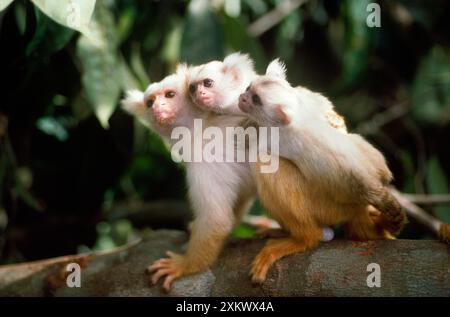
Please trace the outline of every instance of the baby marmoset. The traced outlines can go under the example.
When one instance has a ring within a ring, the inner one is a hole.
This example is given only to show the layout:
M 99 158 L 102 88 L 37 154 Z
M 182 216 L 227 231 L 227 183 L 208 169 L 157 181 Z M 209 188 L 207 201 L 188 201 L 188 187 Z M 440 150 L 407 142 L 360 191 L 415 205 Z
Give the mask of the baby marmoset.
M 361 239 L 389 239 L 398 234 L 406 222 L 406 214 L 397 201 L 391 194 L 388 187 L 393 177 L 382 154 L 360 136 L 355 134 L 336 133 L 317 106 L 317 99 L 311 91 L 293 88 L 285 79 L 285 67 L 276 59 L 267 68 L 266 75 L 257 77 L 239 97 L 239 107 L 261 126 L 279 127 L 279 155 L 293 161 L 300 171 L 298 179 L 290 184 L 297 187 L 295 196 L 288 192 L 284 193 L 283 199 L 276 199 L 277 192 L 269 190 L 280 183 L 281 177 L 257 178 L 258 193 L 266 203 L 274 218 L 292 234 L 286 238 L 270 240 L 255 260 L 252 270 L 254 281 L 263 281 L 271 264 L 282 256 L 314 247 L 319 241 L 321 234 L 320 225 L 333 225 L 346 222 L 348 235 L 352 238 Z M 374 207 L 379 217 L 370 217 Z M 283 180 L 284 185 L 293 179 Z M 291 209 L 296 209 L 297 213 L 292 213 Z

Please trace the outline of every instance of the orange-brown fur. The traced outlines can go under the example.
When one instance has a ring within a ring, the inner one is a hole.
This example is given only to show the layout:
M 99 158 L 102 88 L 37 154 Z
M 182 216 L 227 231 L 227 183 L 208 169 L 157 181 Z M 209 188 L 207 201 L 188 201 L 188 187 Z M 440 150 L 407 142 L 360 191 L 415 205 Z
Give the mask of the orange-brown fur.
M 277 58 L 268 65 L 265 75 L 257 77 L 239 97 L 238 107 L 261 126 L 279 127 L 279 147 L 273 153 L 291 160 L 291 165 L 287 161 L 279 162 L 279 166 L 285 166 L 274 174 L 257 173 L 259 164 L 253 169 L 259 196 L 269 212 L 290 233 L 290 237 L 279 240 L 270 240 L 255 260 L 252 270 L 254 281 L 263 282 L 269 266 L 279 258 L 288 254 L 314 247 L 320 239 L 320 227 L 343 223 L 347 223 L 347 233 L 349 237 L 360 240 L 375 239 L 391 239 L 398 234 L 406 222 L 406 213 L 388 188 L 393 177 L 382 154 L 362 137 L 356 134 L 347 133 L 339 128 L 344 119 L 334 112 L 332 103 L 323 96 L 301 87 L 293 87 L 286 81 L 286 68 Z M 289 165 L 291 172 L 286 175 Z
M 446 224 L 442 223 L 439 229 L 439 237 L 442 241 L 447 243 L 450 244 L 450 224 Z
M 269 267 L 277 260 L 292 253 L 301 252 L 316 247 L 322 237 L 322 226 L 330 226 L 346 222 L 346 232 L 348 237 L 355 240 L 392 239 L 395 238 L 383 228 L 382 217 L 379 212 L 369 205 L 345 204 L 333 201 L 324 196 L 306 182 L 304 176 L 294 163 L 286 159 L 280 157 L 279 168 L 276 173 L 260 173 L 260 161 L 251 166 L 256 181 L 259 198 L 271 216 L 280 223 L 281 227 L 288 232 L 289 236 L 278 239 L 270 239 L 254 260 L 252 267 L 252 281 L 257 282 L 264 282 Z

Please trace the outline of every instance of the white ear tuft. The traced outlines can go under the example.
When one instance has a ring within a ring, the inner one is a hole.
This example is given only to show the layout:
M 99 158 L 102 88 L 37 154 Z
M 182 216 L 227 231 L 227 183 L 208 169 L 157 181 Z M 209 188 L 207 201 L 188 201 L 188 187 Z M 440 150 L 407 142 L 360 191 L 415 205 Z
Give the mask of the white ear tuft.
M 233 53 L 227 56 L 223 61 L 223 63 L 225 67 L 225 69 L 231 69 L 235 68 L 240 69 L 243 71 L 253 71 L 253 62 L 251 58 L 250 58 L 248 54 L 244 54 L 237 52 L 238 53 Z
M 183 64 L 178 64 L 174 75 L 177 77 L 176 81 L 178 84 L 176 85 L 184 92 L 188 91 L 188 85 L 189 79 L 192 74 L 192 65 L 191 67 L 186 64 L 187 63 L 181 63 Z
M 189 68 L 187 64 L 183 63 L 182 64 L 178 64 L 175 72 L 178 75 L 186 75 L 188 72 Z
M 253 66 L 253 62 L 250 58 L 248 54 L 243 54 L 239 52 L 238 52 L 228 55 L 223 61 L 223 63 L 227 66 L 233 66 L 239 64 L 243 64 Z
M 121 104 L 123 109 L 131 114 L 135 115 L 139 113 L 145 108 L 144 105 L 144 93 L 138 90 L 130 90 L 126 92 L 126 95 L 124 99 L 122 99 Z
M 273 60 L 268 66 L 266 71 L 266 75 L 271 76 L 278 77 L 282 79 L 286 80 L 286 67 L 284 63 L 282 62 L 277 58 L 278 59 Z

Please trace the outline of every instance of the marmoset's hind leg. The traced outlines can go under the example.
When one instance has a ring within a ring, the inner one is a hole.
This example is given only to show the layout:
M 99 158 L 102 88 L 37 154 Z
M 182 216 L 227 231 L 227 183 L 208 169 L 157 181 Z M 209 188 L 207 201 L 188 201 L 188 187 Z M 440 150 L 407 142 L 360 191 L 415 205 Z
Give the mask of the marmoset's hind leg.
M 268 271 L 275 262 L 283 257 L 294 253 L 301 252 L 314 248 L 318 243 L 322 233 L 322 229 L 318 228 L 317 233 L 314 238 L 312 237 L 304 237 L 304 239 L 295 238 L 291 236 L 285 238 L 273 239 L 268 240 L 266 244 L 254 260 L 251 271 L 252 281 L 256 283 L 261 283 L 265 281 L 267 276 Z
M 385 229 L 384 230 L 382 216 L 380 212 L 371 206 L 362 206 L 356 209 L 361 209 L 354 211 L 354 215 L 351 219 L 346 225 L 345 229 L 347 238 L 353 240 L 361 241 L 372 240 L 391 240 L 396 238 Z
M 251 274 L 253 282 L 260 283 L 264 282 L 266 279 L 267 273 L 270 268 L 275 262 L 283 257 L 294 253 L 301 252 L 314 248 L 319 242 L 322 237 L 322 229 L 313 223 L 307 222 L 303 224 L 297 223 L 297 227 L 292 230 L 287 229 L 292 233 L 287 237 L 276 239 L 270 239 L 256 257 L 252 265 Z
M 282 238 L 268 240 L 266 244 L 254 260 L 251 271 L 252 281 L 261 283 L 265 281 L 267 273 L 272 264 L 279 259 L 290 254 L 307 250 L 316 246 L 323 235 L 323 230 L 317 224 L 313 217 L 315 210 L 308 210 L 306 206 L 314 206 L 309 200 L 303 176 L 300 171 L 293 163 L 286 159 L 280 158 L 278 171 L 275 173 L 258 173 L 259 169 L 254 169 L 254 173 L 258 189 L 259 196 L 262 203 L 273 218 L 279 222 L 283 229 L 287 232 L 287 236 Z M 259 168 L 259 162 L 255 166 Z

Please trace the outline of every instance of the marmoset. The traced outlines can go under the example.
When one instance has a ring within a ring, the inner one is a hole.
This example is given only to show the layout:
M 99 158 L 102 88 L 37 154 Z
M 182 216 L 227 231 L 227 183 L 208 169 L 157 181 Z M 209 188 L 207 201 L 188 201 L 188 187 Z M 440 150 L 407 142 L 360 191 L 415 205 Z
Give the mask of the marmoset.
M 257 282 L 264 282 L 269 267 L 277 260 L 286 255 L 312 248 L 317 245 L 322 233 L 319 226 L 348 222 L 347 229 L 349 237 L 359 239 L 391 239 L 400 232 L 406 222 L 406 214 L 398 202 L 391 194 L 388 187 L 393 177 L 382 154 L 359 135 L 348 133 L 337 133 L 317 106 L 314 94 L 304 89 L 300 90 L 293 87 L 286 81 L 285 68 L 277 59 L 269 64 L 265 75 L 259 76 L 250 83 L 245 92 L 240 95 L 238 107 L 261 126 L 279 127 L 280 142 L 279 153 L 271 153 L 287 158 L 293 163 L 290 167 L 292 171 L 299 170 L 296 180 L 285 178 L 281 175 L 266 175 L 256 181 L 260 196 L 275 219 L 291 233 L 289 237 L 269 240 L 254 262 L 252 269 L 252 279 Z M 295 193 L 287 190 L 282 197 L 278 191 L 272 190 L 277 186 L 289 186 L 296 189 Z M 378 217 L 371 217 L 371 213 L 379 213 Z M 290 172 L 286 167 L 282 172 Z
M 167 251 L 168 257 L 156 261 L 148 267 L 148 271 L 153 274 L 151 281 L 155 284 L 161 277 L 165 277 L 163 288 L 168 292 L 174 280 L 180 276 L 204 270 L 214 262 L 225 240 L 234 226 L 249 208 L 253 201 L 256 191 L 248 163 L 209 162 L 185 162 L 189 198 L 194 214 L 190 237 L 186 253 L 182 255 Z M 122 102 L 125 110 L 137 116 L 152 129 L 172 143 L 171 134 L 176 127 L 186 127 L 193 130 L 194 119 L 202 119 L 204 129 L 210 126 L 222 128 L 238 126 L 243 117 L 230 116 L 222 117 L 202 111 L 193 105 L 187 92 L 187 68 L 181 65 L 176 73 L 165 78 L 161 82 L 151 84 L 144 93 L 137 91 L 130 91 Z

